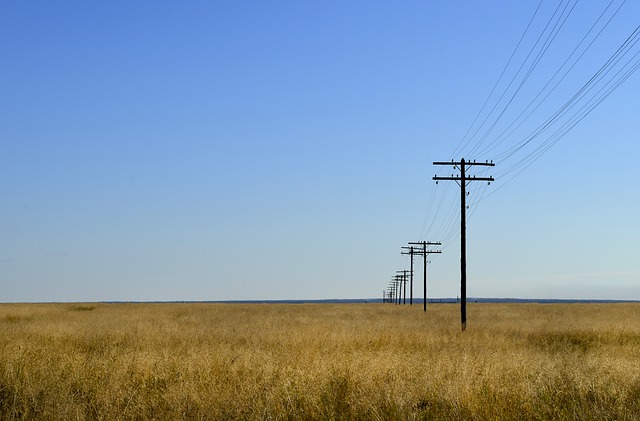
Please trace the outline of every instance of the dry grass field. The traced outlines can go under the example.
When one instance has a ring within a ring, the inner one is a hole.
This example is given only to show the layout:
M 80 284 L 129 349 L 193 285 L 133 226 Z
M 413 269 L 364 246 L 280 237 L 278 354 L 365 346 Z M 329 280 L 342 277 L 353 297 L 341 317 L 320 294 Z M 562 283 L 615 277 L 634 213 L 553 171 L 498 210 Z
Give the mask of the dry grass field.
M 430 305 L 426 316 L 420 306 L 398 306 L 391 304 L 319 304 L 313 305 L 229 304 L 0 304 L 0 420 L 29 419 L 66 420 L 280 419 L 571 420 L 640 420 L 640 304 L 571 304 L 567 305 L 503 304 L 473 304 L 468 307 L 469 323 L 466 333 L 459 332 L 459 307 L 445 304 Z

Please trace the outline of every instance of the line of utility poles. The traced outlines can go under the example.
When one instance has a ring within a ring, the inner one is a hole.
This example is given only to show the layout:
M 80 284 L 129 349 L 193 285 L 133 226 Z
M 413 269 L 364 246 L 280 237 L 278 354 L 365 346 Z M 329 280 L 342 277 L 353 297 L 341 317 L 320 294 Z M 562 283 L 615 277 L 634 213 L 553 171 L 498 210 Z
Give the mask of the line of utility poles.
M 404 270 L 400 271 L 396 271 L 399 273 L 393 276 L 386 291 L 383 291 L 383 302 L 386 302 L 398 304 L 406 304 L 406 291 L 407 275 L 410 271 Z
M 424 241 L 422 242 L 408 242 L 409 246 L 403 246 L 402 249 L 405 249 L 409 251 L 402 251 L 401 254 L 410 256 L 410 275 L 411 273 L 410 282 L 410 305 L 412 305 L 413 297 L 413 284 L 414 262 L 414 254 L 422 254 L 424 258 L 424 268 L 423 272 L 424 278 L 424 310 L 426 313 L 427 293 L 427 254 L 434 253 L 441 253 L 441 251 L 434 251 L 427 249 L 427 246 L 434 245 L 441 245 L 441 242 L 430 242 Z M 422 245 L 422 248 L 418 247 Z
M 467 279 L 466 268 L 466 197 L 466 184 L 475 181 L 484 181 L 489 183 L 495 180 L 493 177 L 467 177 L 466 172 L 467 166 L 495 166 L 494 162 L 468 162 L 463 158 L 457 162 L 433 162 L 433 165 L 450 165 L 459 170 L 460 174 L 456 176 L 445 177 L 435 176 L 433 178 L 436 182 L 441 181 L 456 181 L 461 189 L 461 267 L 461 326 L 462 331 L 466 331 L 466 283 Z
M 402 251 L 401 254 L 406 255 L 410 255 L 411 261 L 410 270 L 402 270 L 396 271 L 396 275 L 392 279 L 386 291 L 383 291 L 383 302 L 402 304 L 406 304 L 406 290 L 407 276 L 409 276 L 410 288 L 410 305 L 413 305 L 413 289 L 414 267 L 414 255 L 422 255 L 424 262 L 423 279 L 424 298 L 423 302 L 424 310 L 426 313 L 427 297 L 427 258 L 428 254 L 437 253 L 443 253 L 439 250 L 432 250 L 427 247 L 442 244 L 441 242 L 431 242 L 423 241 L 421 242 L 408 242 L 409 246 L 403 246 L 402 249 L 407 251 Z
M 433 179 L 437 185 L 439 181 L 454 181 L 460 186 L 461 226 L 461 233 L 460 248 L 461 252 L 460 263 L 460 300 L 461 328 L 464 333 L 466 329 L 467 318 L 466 309 L 467 264 L 466 253 L 466 206 L 467 185 L 476 181 L 491 183 L 495 179 L 491 176 L 489 177 L 467 176 L 468 167 L 476 166 L 495 167 L 495 163 L 487 161 L 483 162 L 467 161 L 463 158 L 459 161 L 441 162 L 432 162 L 435 166 L 450 165 L 459 171 L 459 175 L 443 176 L 434 175 Z M 402 286 L 404 281 L 404 301 L 406 305 L 406 292 L 407 272 L 410 272 L 410 305 L 413 305 L 413 278 L 414 254 L 422 255 L 424 263 L 424 309 L 426 313 L 427 303 L 427 255 L 434 253 L 441 253 L 441 250 L 431 250 L 426 247 L 436 245 L 440 246 L 441 242 L 423 242 L 408 242 L 409 246 L 403 246 L 401 254 L 410 256 L 411 270 L 396 271 L 404 275 L 396 275 L 387 292 L 388 297 L 393 296 L 396 303 L 401 304 Z

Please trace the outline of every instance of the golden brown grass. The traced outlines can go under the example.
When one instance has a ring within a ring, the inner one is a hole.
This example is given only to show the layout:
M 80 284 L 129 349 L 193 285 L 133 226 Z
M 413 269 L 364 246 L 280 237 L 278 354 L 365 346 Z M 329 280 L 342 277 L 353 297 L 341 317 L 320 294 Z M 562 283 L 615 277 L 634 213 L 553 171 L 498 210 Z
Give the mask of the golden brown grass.
M 501 305 L 477 304 L 469 305 L 469 325 L 466 333 L 459 333 L 459 307 L 452 305 L 431 305 L 426 316 L 419 307 L 386 304 L 331 305 L 217 304 L 0 304 L 0 419 L 103 419 L 107 420 L 152 419 L 388 419 L 547 420 L 551 419 L 640 420 L 640 304 Z

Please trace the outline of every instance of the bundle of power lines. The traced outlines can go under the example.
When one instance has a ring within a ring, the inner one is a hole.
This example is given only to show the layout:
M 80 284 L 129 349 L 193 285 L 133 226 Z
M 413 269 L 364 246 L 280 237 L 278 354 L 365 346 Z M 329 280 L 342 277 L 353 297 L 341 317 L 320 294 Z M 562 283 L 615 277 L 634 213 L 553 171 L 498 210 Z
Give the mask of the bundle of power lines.
M 476 157 L 496 163 L 497 167 L 493 174 L 501 183 L 489 192 L 486 184 L 480 184 L 469 190 L 470 217 L 478 203 L 504 187 L 546 153 L 640 68 L 640 25 L 634 27 L 612 47 L 609 55 L 594 57 L 589 53 L 625 13 L 625 0 L 611 0 L 598 11 L 590 10 L 596 18 L 589 22 L 582 22 L 575 16 L 581 7 L 593 9 L 594 3 L 578 5 L 578 0 L 563 0 L 558 3 L 548 4 L 541 0 L 486 99 L 449 159 L 469 158 Z M 453 200 L 446 200 L 452 190 L 446 183 L 442 183 L 442 188 L 432 189 L 427 212 L 419 237 L 441 238 L 445 248 L 457 235 L 457 206 Z M 551 50 L 569 35 L 562 31 L 570 23 L 583 29 L 578 42 L 567 48 L 566 43 Z M 490 168 L 483 168 L 478 175 L 484 177 L 489 174 Z M 599 63 L 590 69 L 586 61 Z

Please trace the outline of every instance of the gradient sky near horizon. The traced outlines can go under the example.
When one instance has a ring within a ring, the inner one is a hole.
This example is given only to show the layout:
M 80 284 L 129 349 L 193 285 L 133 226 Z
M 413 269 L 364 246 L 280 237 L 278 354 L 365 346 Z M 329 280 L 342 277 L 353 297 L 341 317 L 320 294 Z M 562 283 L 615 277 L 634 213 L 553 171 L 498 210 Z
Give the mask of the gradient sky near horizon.
M 500 123 L 503 128 L 541 87 L 610 2 L 530 1 L 283 2 L 152 2 L 6 1 L 0 9 L 0 302 L 139 300 L 323 299 L 380 297 L 396 270 L 409 269 L 409 260 L 399 252 L 410 241 L 446 241 L 429 266 L 429 296 L 459 296 L 458 187 L 451 182 L 432 182 L 435 172 L 454 172 L 431 164 L 474 151 L 474 138 L 467 148 L 458 149 L 531 20 L 531 27 L 503 80 L 507 82 L 558 5 L 566 5 L 567 19 Z M 495 183 L 472 191 L 468 223 L 469 297 L 640 299 L 639 197 L 636 160 L 640 155 L 640 73 L 634 74 L 529 167 L 512 180 L 500 168 L 523 169 L 517 156 L 506 162 L 495 159 Z M 518 142 L 576 92 L 640 25 L 640 3 L 615 1 L 610 10 L 622 6 L 567 77 L 519 130 L 504 140 L 504 149 Z M 482 156 L 463 156 L 468 159 L 494 159 L 493 151 Z M 416 276 L 421 276 L 421 259 L 416 258 Z

